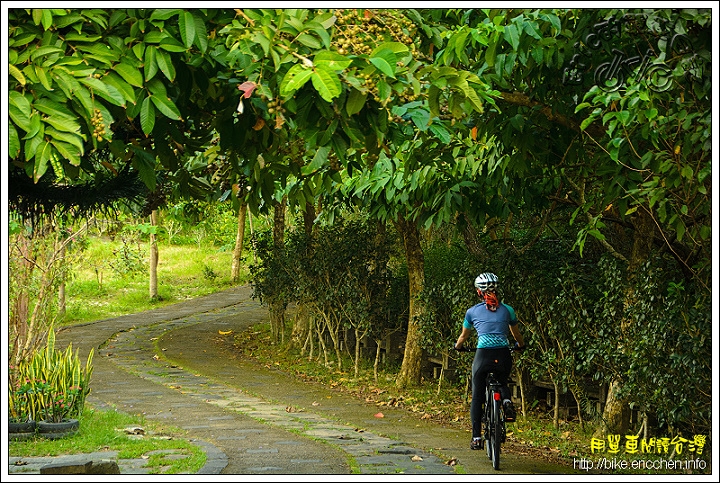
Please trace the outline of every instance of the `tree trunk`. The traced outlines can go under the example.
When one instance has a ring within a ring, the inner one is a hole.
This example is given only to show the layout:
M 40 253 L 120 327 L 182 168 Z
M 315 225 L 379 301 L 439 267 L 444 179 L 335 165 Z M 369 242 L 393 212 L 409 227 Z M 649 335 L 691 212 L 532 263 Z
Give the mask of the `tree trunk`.
M 525 389 L 522 371 L 518 366 L 515 367 L 518 380 L 518 384 L 520 389 L 521 405 L 521 413 L 524 417 L 526 414 L 526 406 L 525 393 Z
M 652 248 L 655 225 L 651 217 L 646 211 L 641 209 L 636 212 L 636 216 L 632 219 L 634 230 L 632 251 L 627 271 L 628 288 L 625 298 L 625 307 L 632 306 L 635 302 L 636 296 L 633 288 L 635 275 L 637 271 L 647 259 Z M 629 428 L 630 418 L 630 412 L 627 401 L 617 396 L 622 383 L 620 379 L 614 379 L 610 384 L 602 419 L 602 423 L 595 432 L 593 436 L 600 439 L 607 434 L 626 434 Z M 631 321 L 624 318 L 621 322 L 621 336 L 625 341 L 625 347 L 630 342 L 629 326 Z
M 310 315 L 310 310 L 301 302 L 299 302 L 295 315 L 291 333 L 290 343 L 294 344 L 304 339 L 309 326 L 308 323 Z M 305 210 L 303 218 L 304 222 L 304 231 L 308 239 L 308 255 L 311 256 L 313 248 L 312 236 L 314 231 L 315 209 L 312 204 L 308 203 L 305 206 Z
M 284 336 L 285 320 L 285 302 L 282 298 L 282 294 L 277 294 L 269 300 L 269 311 L 271 326 L 271 330 L 274 344 L 280 343 Z M 273 258 L 276 260 L 281 260 L 284 249 L 285 213 L 286 201 L 284 198 L 281 203 L 276 203 L 274 211 L 273 234 L 273 245 L 274 253 Z
M 157 270 L 159 255 L 157 243 L 157 238 L 155 233 L 155 229 L 157 226 L 157 219 L 158 215 L 157 208 L 151 211 L 150 219 L 152 228 L 150 232 L 150 264 L 149 269 L 150 273 L 149 294 L 151 300 L 154 300 L 158 298 L 158 287 Z
M 402 235 L 407 259 L 409 286 L 409 316 L 404 355 L 401 368 L 396 381 L 396 387 L 402 388 L 419 385 L 421 377 L 421 366 L 423 355 L 423 351 L 420 346 L 419 319 L 425 314 L 425 308 L 419 297 L 424 287 L 424 256 L 420 241 L 420 233 L 416 221 L 407 221 L 401 217 L 397 221 L 398 230 Z
M 554 400 L 553 421 L 553 425 L 556 430 L 559 426 L 559 416 L 560 394 L 559 387 L 557 383 L 553 379 L 554 393 Z
M 239 281 L 242 253 L 244 241 L 245 226 L 245 222 L 247 210 L 247 205 L 245 202 L 241 202 L 238 212 L 238 224 L 236 234 L 236 240 L 233 255 L 231 273 L 232 281 L 236 283 Z
M 63 269 L 59 276 L 60 280 L 58 290 L 58 315 L 61 319 L 65 316 L 66 310 L 66 271 Z M 61 260 L 65 259 L 66 253 L 66 246 L 63 244 L 60 249 L 59 255 Z

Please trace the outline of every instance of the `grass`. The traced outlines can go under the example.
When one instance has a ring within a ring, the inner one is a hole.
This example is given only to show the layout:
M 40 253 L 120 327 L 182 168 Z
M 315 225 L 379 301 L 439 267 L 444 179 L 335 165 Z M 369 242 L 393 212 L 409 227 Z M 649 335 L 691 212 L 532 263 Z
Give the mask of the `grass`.
M 17 457 L 50 456 L 108 451 L 118 451 L 118 458 L 129 459 L 147 457 L 146 465 L 152 474 L 194 474 L 205 464 L 206 456 L 202 448 L 188 441 L 186 432 L 178 428 L 161 425 L 155 422 L 149 422 L 140 416 L 134 416 L 114 410 L 95 410 L 87 406 L 80 420 L 80 427 L 77 433 L 62 439 L 49 440 L 38 437 L 23 441 L 10 441 L 8 445 L 8 455 Z M 160 455 L 145 455 L 155 450 L 177 450 L 189 457 L 176 459 L 164 458 Z M 128 428 L 142 428 L 145 434 L 139 435 L 129 434 L 124 430 Z
M 232 252 L 207 244 L 177 245 L 159 244 L 158 282 L 158 299 L 150 299 L 147 265 L 145 261 L 147 248 L 141 243 L 130 247 L 121 241 L 101 238 L 92 238 L 80 261 L 74 268 L 66 290 L 66 312 L 59 324 L 68 325 L 106 319 L 156 308 L 220 291 L 232 286 L 231 275 Z M 249 275 L 248 268 L 241 270 L 239 284 L 246 283 Z

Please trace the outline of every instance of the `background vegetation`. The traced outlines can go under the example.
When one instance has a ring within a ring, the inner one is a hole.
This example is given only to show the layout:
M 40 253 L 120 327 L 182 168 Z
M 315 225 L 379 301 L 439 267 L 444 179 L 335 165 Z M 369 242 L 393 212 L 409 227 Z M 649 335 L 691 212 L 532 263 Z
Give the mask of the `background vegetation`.
M 401 352 L 395 383 L 399 390 L 422 384 L 429 360 L 444 359 L 464 308 L 474 301 L 469 284 L 478 271 L 493 270 L 503 279 L 503 296 L 518 309 L 531 349 L 520 359 L 518 377 L 545 380 L 555 395 L 554 423 L 559 424 L 559 395 L 569 393 L 579 409 L 578 417 L 598 424 L 594 434 L 703 435 L 710 432 L 711 381 L 711 8 L 700 9 L 16 9 L 9 10 L 9 163 L 11 221 L 10 362 L 28 358 L 54 319 L 66 315 L 67 289 L 84 236 L 99 226 L 83 221 L 128 217 L 104 261 L 88 268 L 99 291 L 109 273 L 129 281 L 148 266 L 149 299 L 154 303 L 185 295 L 169 292 L 158 269 L 163 239 L 234 247 L 230 263 L 238 269 L 248 215 L 266 220 L 266 229 L 256 229 L 250 281 L 269 308 L 271 340 L 340 370 L 346 353 L 356 375 L 367 357 L 377 373 L 382 351 L 388 359 Z M 205 279 L 223 281 L 210 258 L 195 267 Z M 233 269 L 232 284 L 245 278 Z

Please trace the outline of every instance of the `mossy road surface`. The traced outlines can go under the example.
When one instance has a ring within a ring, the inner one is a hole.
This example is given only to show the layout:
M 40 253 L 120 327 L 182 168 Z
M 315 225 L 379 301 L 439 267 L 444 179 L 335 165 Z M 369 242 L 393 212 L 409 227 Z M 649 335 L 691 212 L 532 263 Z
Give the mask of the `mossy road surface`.
M 154 310 L 67 328 L 58 333 L 58 346 L 71 342 L 84 359 L 91 347 L 96 349 L 89 402 L 100 407 L 109 406 L 188 430 L 194 438 L 212 444 L 226 455 L 226 460 L 215 474 L 307 474 L 320 475 L 365 474 L 414 474 L 442 475 L 495 473 L 484 452 L 470 450 L 468 432 L 420 419 L 401 409 L 382 407 L 383 418 L 376 417 L 378 406 L 318 384 L 301 381 L 274 368 L 262 365 L 242 357 L 233 346 L 233 336 L 267 320 L 267 309 L 251 298 L 251 288 L 244 286 Z M 501 460 L 501 472 L 517 474 L 564 474 L 574 472 L 567 466 L 557 465 L 505 451 Z

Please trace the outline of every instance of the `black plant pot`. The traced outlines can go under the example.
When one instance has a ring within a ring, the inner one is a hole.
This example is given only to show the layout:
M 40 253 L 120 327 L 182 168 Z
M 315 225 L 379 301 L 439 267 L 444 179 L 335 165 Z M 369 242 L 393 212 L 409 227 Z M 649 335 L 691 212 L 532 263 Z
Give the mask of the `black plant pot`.
M 32 420 L 28 421 L 20 422 L 8 422 L 9 441 L 22 441 L 33 438 L 36 433 L 36 422 Z
M 67 419 L 60 422 L 38 421 L 37 423 L 38 435 L 46 439 L 58 439 L 70 436 L 76 433 L 79 428 L 79 420 L 75 419 Z

